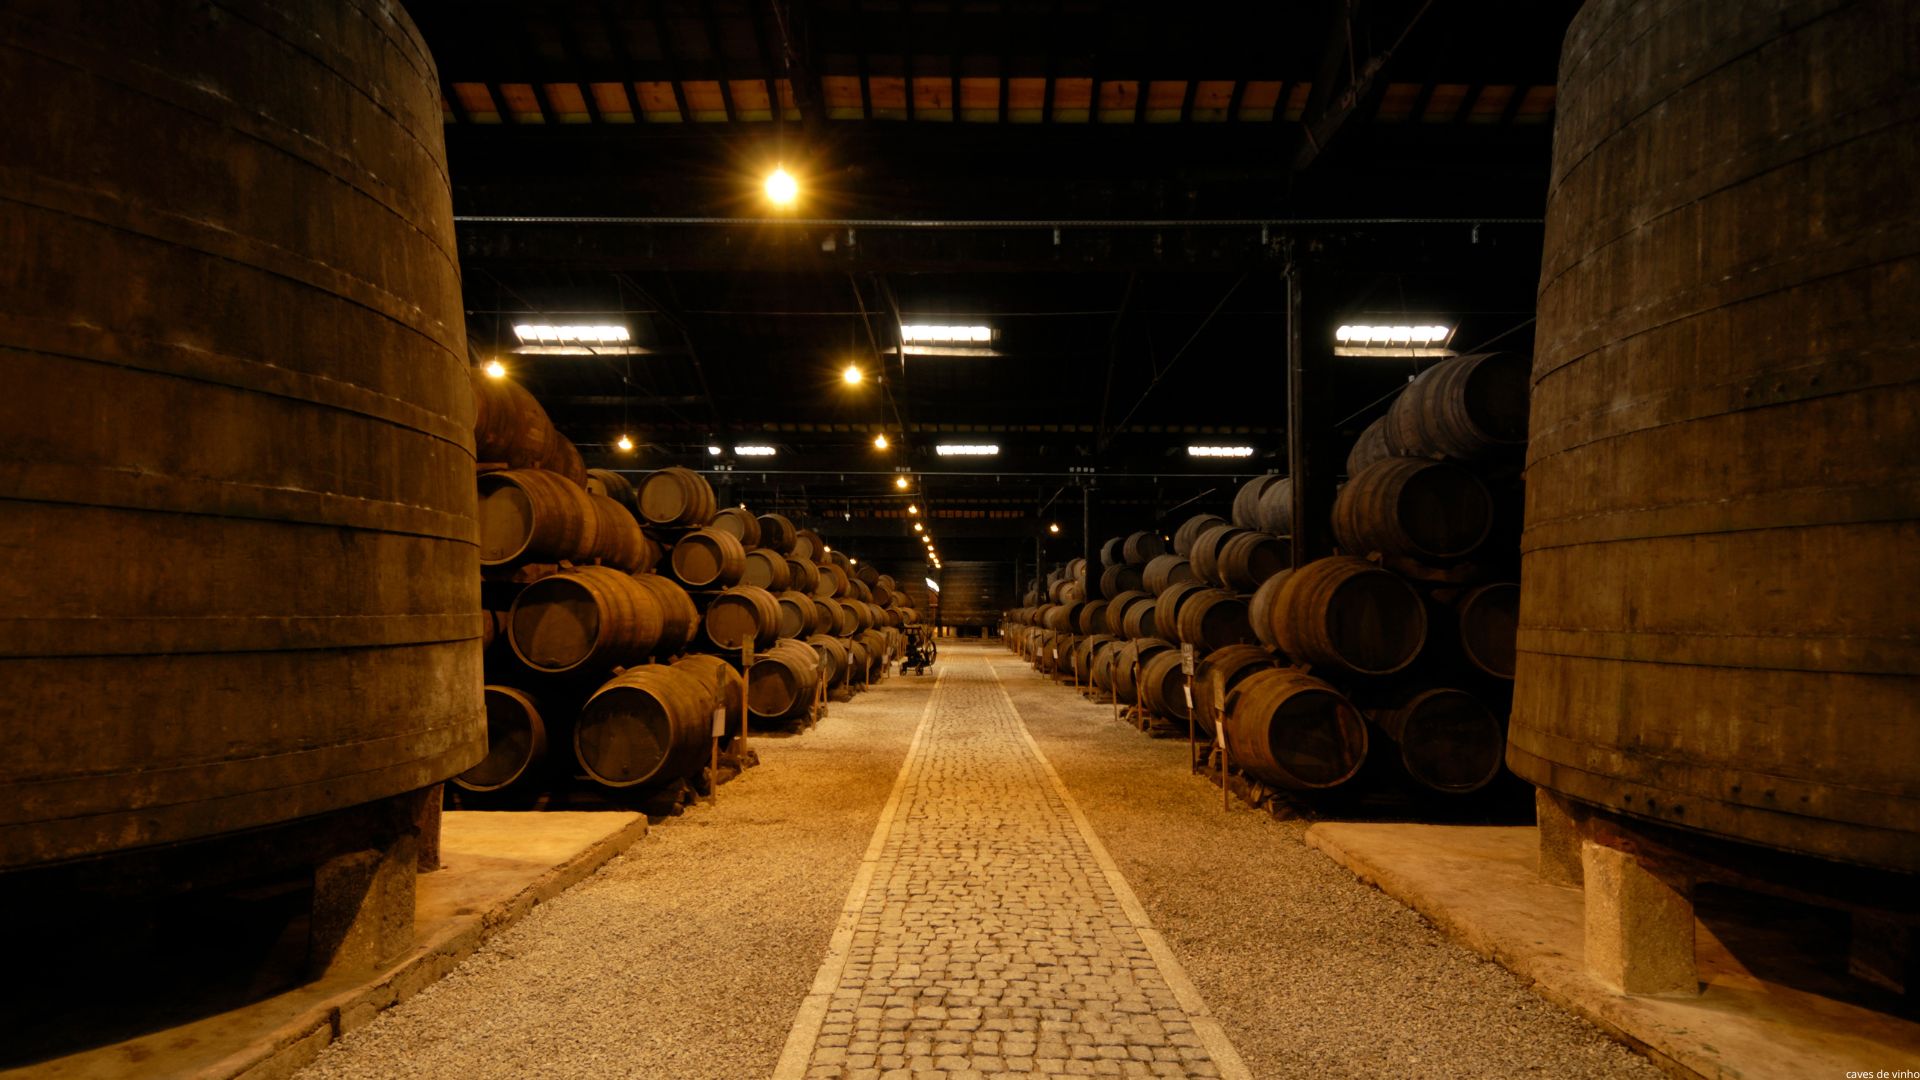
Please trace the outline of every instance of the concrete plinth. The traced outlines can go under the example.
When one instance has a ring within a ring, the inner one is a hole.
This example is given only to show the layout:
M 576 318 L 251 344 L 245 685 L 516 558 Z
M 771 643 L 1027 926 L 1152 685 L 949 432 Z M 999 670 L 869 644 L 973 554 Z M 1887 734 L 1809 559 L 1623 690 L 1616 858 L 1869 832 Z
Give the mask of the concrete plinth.
M 1632 855 L 1587 840 L 1582 847 L 1584 890 L 1584 946 L 1587 971 L 1596 979 L 1619 992 L 1629 994 L 1692 995 L 1698 992 L 1694 911 L 1685 886 L 1656 875 Z
M 1541 996 L 1574 1011 L 1644 1052 L 1672 1074 L 1728 1080 L 1799 1080 L 1920 1061 L 1920 1023 L 1858 1004 L 1862 996 L 1828 995 L 1799 980 L 1787 985 L 1741 962 L 1706 925 L 1690 920 L 1699 993 L 1681 997 L 1624 995 L 1587 971 L 1587 924 L 1582 891 L 1544 883 L 1539 874 L 1541 843 L 1537 828 L 1324 823 L 1307 830 L 1307 841 L 1362 878 L 1415 909 L 1467 946 L 1527 979 Z M 1642 890 L 1650 884 L 1633 876 L 1646 871 L 1636 866 L 1617 889 L 1604 885 L 1601 893 Z M 1611 856 L 1598 859 L 1603 874 L 1617 871 Z M 1774 961 L 1790 949 L 1772 949 Z
M 630 812 L 447 812 L 441 820 L 440 870 L 414 878 L 418 847 L 412 838 L 386 849 L 353 853 L 322 866 L 316 875 L 316 892 L 326 893 L 326 905 L 316 902 L 315 939 L 330 943 L 324 978 L 240 1008 L 121 1042 L 1 1072 L 0 1077 L 42 1080 L 128 1080 L 159 1076 L 213 1080 L 241 1077 L 256 1080 L 289 1076 L 314 1058 L 333 1040 L 447 974 L 492 935 L 589 874 L 645 835 L 646 819 Z M 411 924 L 411 939 L 394 940 L 403 925 Z

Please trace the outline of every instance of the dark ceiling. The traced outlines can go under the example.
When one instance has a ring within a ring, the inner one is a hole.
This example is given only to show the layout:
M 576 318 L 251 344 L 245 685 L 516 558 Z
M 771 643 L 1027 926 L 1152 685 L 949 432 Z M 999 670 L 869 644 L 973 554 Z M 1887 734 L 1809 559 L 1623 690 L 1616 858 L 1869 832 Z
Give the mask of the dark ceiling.
M 1053 519 L 1066 526 L 1047 558 L 1079 553 L 1083 489 L 1090 484 L 1094 542 L 1116 529 L 1223 505 L 1236 477 L 1285 468 L 1286 273 L 1298 273 L 1307 423 L 1320 456 L 1337 468 L 1340 446 L 1416 368 L 1412 361 L 1334 359 L 1331 328 L 1343 320 L 1423 317 L 1460 326 L 1453 347 L 1529 348 L 1559 42 L 1577 3 L 1395 0 L 1208 5 L 968 1 L 409 2 L 438 62 L 474 356 L 507 362 L 595 463 L 644 470 L 673 462 L 716 471 L 730 498 L 821 518 L 884 560 L 917 552 L 902 520 L 908 498 L 929 509 L 946 558 L 1013 561 Z M 617 322 L 634 332 L 637 355 L 533 357 L 514 353 L 516 322 Z M 994 355 L 900 356 L 897 326 L 917 321 L 995 326 Z M 777 162 L 802 182 L 800 204 L 784 214 L 766 205 L 758 185 Z M 1195 463 L 1189 443 L 1253 445 L 1252 460 Z M 939 459 L 937 442 L 996 442 L 994 459 Z M 746 442 L 778 447 L 772 459 L 706 453 Z M 870 375 L 856 388 L 838 379 L 849 362 Z M 642 444 L 630 455 L 610 445 L 623 430 Z

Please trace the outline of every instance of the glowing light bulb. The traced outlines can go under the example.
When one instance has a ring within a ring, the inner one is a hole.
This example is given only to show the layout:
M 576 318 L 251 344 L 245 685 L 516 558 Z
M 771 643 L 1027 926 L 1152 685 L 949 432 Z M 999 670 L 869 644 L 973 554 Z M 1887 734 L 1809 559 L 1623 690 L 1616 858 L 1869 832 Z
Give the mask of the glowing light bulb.
M 850 385 L 858 384 L 863 381 L 864 375 L 860 368 L 856 365 L 849 364 L 842 372 L 843 381 Z
M 766 196 L 775 206 L 788 206 L 794 203 L 797 198 L 798 190 L 797 180 L 782 167 L 777 167 L 774 171 L 766 177 L 764 188 Z
M 911 503 L 907 508 L 908 515 L 916 515 L 919 513 L 917 505 Z
M 616 441 L 616 445 L 618 449 L 624 452 L 629 452 L 633 450 L 634 444 L 630 437 L 623 433 Z
M 1054 534 L 1058 534 L 1060 531 L 1060 526 L 1056 523 L 1050 523 L 1048 527 L 1049 533 Z
M 918 533 L 923 531 L 923 526 L 919 523 L 915 522 L 913 526 L 914 531 Z
M 496 379 L 504 378 L 506 374 L 506 368 L 499 360 L 490 360 L 484 366 L 483 371 L 489 378 Z
M 890 446 L 889 441 L 883 433 L 875 436 L 873 444 L 876 449 L 885 450 Z
M 895 485 L 897 489 L 904 490 L 910 485 L 906 477 L 903 476 L 896 478 Z

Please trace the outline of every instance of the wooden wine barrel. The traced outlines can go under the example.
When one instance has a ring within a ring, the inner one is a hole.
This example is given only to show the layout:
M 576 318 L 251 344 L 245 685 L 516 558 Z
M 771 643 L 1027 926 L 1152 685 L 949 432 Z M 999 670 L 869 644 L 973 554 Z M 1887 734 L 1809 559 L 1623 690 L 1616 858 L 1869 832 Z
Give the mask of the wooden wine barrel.
M 806 638 L 807 643 L 814 649 L 821 659 L 823 667 L 823 677 L 827 678 L 829 687 L 836 688 L 846 683 L 850 669 L 850 657 L 847 645 L 842 639 L 826 634 L 813 634 Z
M 1294 660 L 1324 665 L 1356 675 L 1384 675 L 1403 669 L 1416 658 L 1426 639 L 1426 611 L 1418 594 L 1401 578 L 1365 560 L 1344 556 L 1319 559 L 1289 573 L 1274 600 L 1271 633 L 1279 648 Z
M 1356 475 L 1370 464 L 1388 457 L 1396 456 L 1387 443 L 1387 418 L 1383 415 L 1367 426 L 1357 438 L 1346 458 L 1346 472 L 1349 477 Z
M 657 663 L 631 668 L 603 685 L 591 696 L 574 725 L 573 743 L 576 759 L 591 779 L 607 787 L 624 788 L 661 785 L 696 774 L 708 760 L 714 702 L 712 687 L 688 671 Z
M 1228 524 L 1226 520 L 1214 514 L 1205 513 L 1192 516 L 1175 530 L 1172 542 L 1173 552 L 1181 557 L 1189 556 L 1193 545 L 1201 533 L 1214 526 Z
M 1232 502 L 1230 516 L 1232 524 L 1250 530 L 1260 531 L 1259 500 L 1266 490 L 1279 481 L 1281 477 L 1270 475 L 1261 475 L 1246 481 L 1237 491 Z
M 1367 727 L 1358 710 L 1330 684 L 1294 670 L 1277 668 L 1252 672 L 1227 695 L 1223 728 L 1231 764 L 1265 782 L 1297 790 L 1322 790 L 1343 784 L 1358 772 L 1368 753 Z
M 717 512 L 715 495 L 707 481 L 697 473 L 679 466 L 671 466 L 650 474 L 642 480 L 637 489 L 636 504 L 642 519 L 657 526 L 680 527 L 698 527 L 706 525 Z
M 1091 680 L 1093 685 L 1099 689 L 1111 692 L 1113 688 L 1114 661 L 1124 643 L 1123 639 L 1103 634 L 1102 639 L 1093 644 L 1091 656 Z
M 1157 594 L 1164 592 L 1170 585 L 1180 582 L 1190 582 L 1197 579 L 1186 557 L 1170 554 L 1157 556 L 1148 562 L 1142 573 L 1142 583 L 1145 591 Z
M 1075 646 L 1073 658 L 1073 668 L 1076 679 L 1085 685 L 1092 685 L 1092 663 L 1095 652 L 1104 644 L 1119 640 L 1110 635 L 1104 634 L 1082 634 L 1078 639 Z
M 694 653 L 675 660 L 670 666 L 675 670 L 684 672 L 715 693 L 715 701 L 723 703 L 727 715 L 720 746 L 727 748 L 743 729 L 745 703 L 741 677 L 736 668 L 726 660 L 712 654 Z
M 736 585 L 713 597 L 707 604 L 701 621 L 707 645 L 726 653 L 736 653 L 750 641 L 757 652 L 771 647 L 778 638 L 781 623 L 780 604 L 769 591 L 752 585 Z
M 868 652 L 864 643 L 854 638 L 842 638 L 848 651 L 848 665 L 849 669 L 848 682 L 850 686 L 857 684 L 856 689 L 864 689 L 865 673 L 870 670 Z
M 866 630 L 861 632 L 860 639 L 866 646 L 866 656 L 868 667 L 868 681 L 876 681 L 885 675 L 890 661 L 890 646 L 884 635 L 877 630 Z M 1067 651 L 1063 646 L 1063 653 Z
M 838 609 L 831 600 L 811 597 L 814 607 L 813 633 L 818 634 L 835 635 L 839 634 L 839 618 Z
M 1125 537 L 1115 537 L 1104 542 L 1100 550 L 1100 561 L 1103 568 L 1122 564 L 1128 561 L 1124 555 L 1123 549 L 1125 541 Z
M 1206 584 L 1196 581 L 1184 581 L 1168 587 L 1154 598 L 1155 608 L 1154 614 L 1155 626 L 1159 631 L 1159 635 L 1180 643 L 1176 630 L 1180 611 L 1189 599 L 1209 589 Z
M 1155 654 L 1170 650 L 1179 655 L 1173 644 L 1163 639 L 1148 637 L 1128 640 L 1117 652 L 1113 665 L 1113 686 L 1115 695 L 1120 704 L 1140 704 L 1134 673 L 1136 662 L 1142 667 Z
M 1250 531 L 1234 525 L 1218 525 L 1203 531 L 1196 539 L 1189 555 L 1190 562 L 1197 579 L 1211 585 L 1225 587 L 1218 563 L 1219 553 L 1232 538 Z
M 1183 661 L 1181 652 L 1175 648 L 1156 652 L 1143 660 L 1136 690 L 1142 705 L 1155 714 L 1184 722 L 1189 716 L 1186 697 L 1186 680 L 1182 665 Z
M 629 574 L 607 567 L 584 567 L 547 576 L 525 587 L 514 601 L 509 619 L 509 642 L 515 655 L 531 669 L 548 673 L 580 671 L 596 673 L 644 658 L 660 646 L 665 619 L 653 593 Z
M 796 528 L 791 520 L 781 514 L 771 513 L 758 516 L 760 532 L 760 546 L 765 546 L 786 555 L 794 555 L 798 537 Z M 808 557 L 804 560 L 810 563 L 812 558 Z
M 1392 454 L 1462 461 L 1482 460 L 1523 446 L 1527 440 L 1529 363 L 1526 357 L 1511 353 L 1486 353 L 1450 357 L 1423 371 L 1394 401 L 1386 415 L 1382 437 Z
M 487 743 L 486 757 L 449 781 L 463 790 L 479 793 L 507 791 L 537 772 L 547 753 L 547 728 L 538 703 L 525 691 L 502 685 L 486 685 L 484 689 Z
M 548 415 L 528 391 L 509 378 L 493 378 L 474 368 L 468 368 L 469 386 L 474 405 L 476 461 L 518 470 L 543 469 L 555 473 L 584 488 L 590 479 L 576 447 L 552 423 Z
M 605 496 L 589 494 L 594 517 L 594 537 L 591 556 L 604 564 L 631 573 L 652 570 L 659 559 L 659 549 L 644 533 L 630 512 L 616 501 Z
M 824 566 L 830 563 L 826 542 L 816 531 L 806 528 L 797 528 L 795 532 L 794 546 L 791 553 L 803 559 L 809 560 L 818 565 Z
M 314 817 L 433 786 L 485 756 L 472 403 L 436 73 L 420 35 L 399 5 L 309 0 L 233 8 L 128 0 L 110 5 L 8 4 L 0 18 L 0 84 L 10 102 L 0 143 L 0 354 L 8 389 L 0 401 L 1 664 L 7 746 L 0 760 L 0 870 L 168 844 Z
M 1132 605 L 1152 599 L 1143 592 L 1129 590 L 1116 595 L 1108 601 L 1105 616 L 1105 632 L 1124 638 L 1128 636 L 1124 629 L 1124 617 L 1127 609 Z
M 858 633 L 860 629 L 858 616 L 850 605 L 835 599 L 826 599 L 824 602 L 831 611 L 834 622 L 832 632 L 839 636 L 850 637 Z
M 1197 653 L 1203 655 L 1230 645 L 1247 644 L 1258 641 L 1250 623 L 1247 600 L 1223 590 L 1203 588 L 1183 602 L 1176 618 L 1177 638 L 1180 642 L 1193 645 Z
M 1141 638 L 1154 638 L 1159 636 L 1160 630 L 1156 615 L 1156 601 L 1149 598 L 1130 605 L 1125 611 L 1122 618 L 1122 636 L 1132 639 Z
M 1435 688 L 1420 691 L 1399 707 L 1376 710 L 1371 717 L 1390 740 L 1407 775 L 1421 787 L 1443 794 L 1467 794 L 1485 787 L 1500 773 L 1507 735 L 1499 719 L 1480 701 L 1461 689 Z
M 1107 566 L 1103 569 L 1100 579 L 1100 591 L 1102 596 L 1110 600 L 1128 591 L 1137 591 L 1144 590 L 1144 582 L 1143 571 L 1141 567 L 1125 563 Z
M 1275 536 L 1286 536 L 1292 534 L 1292 484 L 1290 478 L 1278 477 L 1261 491 L 1254 509 L 1254 517 L 1258 531 Z
M 1106 612 L 1109 602 L 1105 600 L 1086 601 L 1081 607 L 1076 618 L 1076 630 L 1083 635 L 1106 635 Z
M 821 675 L 822 657 L 812 646 L 784 638 L 764 653 L 757 655 L 748 673 L 748 704 L 754 718 L 772 722 L 785 722 L 805 715 L 811 707 Z
M 853 597 L 852 583 L 844 571 L 839 566 L 829 563 L 820 567 L 821 588 L 826 589 L 828 595 L 838 598 L 845 599 Z
M 744 507 L 732 506 L 718 509 L 708 526 L 730 534 L 741 542 L 743 548 L 750 551 L 761 547 L 761 520 Z
M 809 560 L 805 560 L 789 555 L 784 557 L 788 567 L 790 588 L 813 595 L 817 593 L 820 585 L 820 568 Z
M 1291 552 L 1288 544 L 1275 536 L 1262 532 L 1243 532 L 1228 537 L 1218 546 L 1215 563 L 1220 584 L 1231 592 L 1251 593 L 1272 576 L 1290 568 Z
M 1486 539 L 1492 524 L 1492 501 L 1486 487 L 1474 474 L 1459 466 L 1423 459 L 1395 457 L 1375 462 L 1350 479 L 1338 492 L 1332 514 L 1332 529 L 1343 550 L 1352 555 L 1375 553 L 1430 561 L 1448 561 L 1468 556 Z
M 710 528 L 700 528 L 686 534 L 675 543 L 669 556 L 668 563 L 676 580 L 693 589 L 725 588 L 738 583 L 746 569 L 746 554 L 738 540 L 730 534 Z
M 816 617 L 814 598 L 796 590 L 787 590 L 778 594 L 777 599 L 780 609 L 779 636 L 785 638 L 805 638 L 814 632 Z
M 1158 532 L 1139 531 L 1129 534 L 1123 542 L 1122 551 L 1126 563 L 1145 565 L 1158 556 L 1167 553 L 1166 542 Z
M 1281 591 L 1291 571 L 1285 569 L 1264 581 L 1252 595 L 1248 607 L 1249 622 L 1258 642 L 1267 649 L 1278 650 L 1280 646 L 1274 630 L 1277 602 Z
M 786 558 L 769 548 L 755 548 L 745 552 L 741 582 L 763 588 L 775 593 L 787 591 L 791 585 L 791 572 Z
M 633 574 L 635 582 L 651 596 L 654 604 L 661 614 L 661 630 L 657 650 L 661 655 L 672 655 L 683 651 L 698 638 L 701 619 L 700 614 L 691 596 L 679 584 L 664 576 L 656 573 Z
M 1534 364 L 1517 674 L 1507 763 L 1525 779 L 1592 806 L 1743 843 L 1910 873 L 1920 872 L 1920 608 L 1913 603 L 1920 521 L 1920 350 L 1910 313 L 1920 309 L 1920 187 L 1913 180 L 1917 117 L 1912 4 L 1894 0 L 1812 4 L 1787 19 L 1759 4 L 1590 2 L 1575 19 L 1563 54 Z
M 586 470 L 586 480 L 584 486 L 589 493 L 611 499 L 633 514 L 637 514 L 637 493 L 631 481 L 622 473 L 607 469 L 591 468 Z
M 1212 651 L 1197 660 L 1193 681 L 1194 708 L 1202 718 L 1211 718 L 1222 714 L 1225 697 L 1241 682 L 1256 671 L 1281 667 L 1280 659 L 1266 649 L 1254 644 L 1232 644 Z
M 1504 680 L 1513 680 L 1515 673 L 1515 645 L 1520 604 L 1520 591 L 1518 583 L 1490 583 L 1470 589 L 1454 603 L 1462 652 L 1470 663 L 1485 674 Z
M 478 478 L 478 513 L 481 565 L 493 566 L 524 562 L 586 561 L 595 555 L 600 517 L 587 490 L 552 472 L 534 469 L 502 471 L 484 474 Z

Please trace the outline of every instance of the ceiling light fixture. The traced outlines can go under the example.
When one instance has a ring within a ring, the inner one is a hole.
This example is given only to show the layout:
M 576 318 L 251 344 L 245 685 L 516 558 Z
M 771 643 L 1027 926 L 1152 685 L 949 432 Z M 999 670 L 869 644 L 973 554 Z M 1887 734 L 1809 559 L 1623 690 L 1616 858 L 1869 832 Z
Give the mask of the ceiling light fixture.
M 632 338 L 626 326 L 606 324 L 515 324 L 512 329 L 520 342 L 551 343 L 598 343 L 619 344 L 628 342 Z
M 923 526 L 919 523 L 913 523 L 913 530 L 918 533 L 923 531 Z
M 798 181 L 781 166 L 777 166 L 765 179 L 764 190 L 767 199 L 776 206 L 784 207 L 792 205 L 797 199 L 798 191 Z
M 736 455 L 746 457 L 770 457 L 775 455 L 777 449 L 771 445 L 751 444 L 745 445 L 736 445 L 733 450 Z
M 873 445 L 876 449 L 885 450 L 890 446 L 889 441 L 883 432 L 876 435 L 873 441 Z
M 1060 533 L 1060 526 L 1056 523 L 1050 523 L 1048 527 L 1049 534 L 1056 534 Z
M 506 367 L 499 360 L 488 360 L 484 366 L 483 371 L 489 378 L 496 379 L 504 378 L 506 374 Z
M 916 504 L 910 504 L 907 508 L 907 513 L 910 515 L 918 515 L 919 512 Z
M 937 454 L 941 456 L 990 456 L 997 455 L 1000 451 L 1000 447 L 996 444 L 938 444 L 935 448 Z
M 902 342 L 982 344 L 990 343 L 995 338 L 995 331 L 992 327 L 981 325 L 951 325 L 903 324 L 900 328 Z
M 895 485 L 897 489 L 904 490 L 908 488 L 909 482 L 906 477 L 902 476 L 896 478 Z
M 924 579 L 926 586 L 934 592 L 938 593 L 941 590 L 939 584 L 929 577 Z
M 617 448 L 624 452 L 631 452 L 634 448 L 634 444 L 632 440 L 628 435 L 623 433 L 619 437 L 616 442 Z
M 850 385 L 858 384 L 863 381 L 864 376 L 862 371 L 857 365 L 849 364 L 844 369 L 842 373 L 843 381 Z
M 1447 357 L 1455 354 L 1448 347 L 1456 328 L 1438 324 L 1416 325 L 1389 325 L 1351 324 L 1339 326 L 1335 332 L 1335 356 L 1409 357 Z
M 1247 446 L 1231 446 L 1191 445 L 1187 447 L 1187 454 L 1192 457 L 1214 457 L 1243 458 L 1252 456 L 1255 451 L 1253 447 Z
M 707 448 L 707 453 L 711 456 L 718 456 L 722 454 L 723 450 L 720 446 L 714 445 L 709 445 Z

